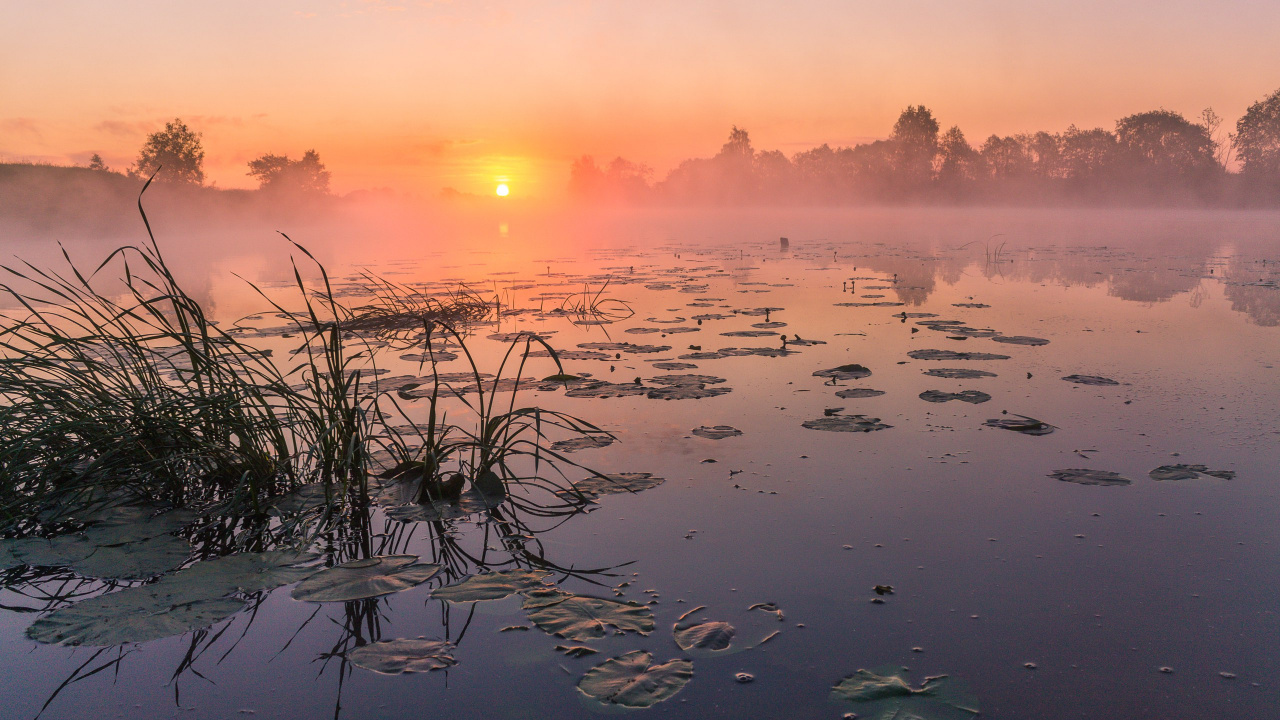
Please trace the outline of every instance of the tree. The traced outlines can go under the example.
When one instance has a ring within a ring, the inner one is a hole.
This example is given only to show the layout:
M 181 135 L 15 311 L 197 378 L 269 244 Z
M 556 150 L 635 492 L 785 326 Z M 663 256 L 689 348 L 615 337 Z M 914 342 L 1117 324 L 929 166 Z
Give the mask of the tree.
M 1158 183 L 1203 181 L 1218 168 L 1215 145 L 1206 126 L 1189 122 L 1179 113 L 1166 110 L 1155 110 L 1128 116 L 1116 123 L 1116 142 L 1130 165 L 1129 169 L 1145 181 Z
M 1061 136 L 1061 159 L 1064 178 L 1078 185 L 1093 185 L 1111 171 L 1117 151 L 1116 136 L 1103 128 L 1080 130 L 1073 124 Z
M 1280 89 L 1249 107 L 1245 115 L 1236 123 L 1235 148 L 1242 165 L 1242 174 L 1247 181 L 1256 186 L 1280 186 Z
M 100 155 L 98 153 L 94 153 L 91 157 L 89 162 L 88 169 L 98 171 L 107 171 L 108 169 Z
M 929 109 L 921 105 L 907 107 L 900 115 L 894 126 L 890 139 L 895 146 L 896 166 L 899 176 L 908 185 L 919 186 L 928 182 L 932 177 L 934 159 L 938 149 L 939 124 Z
M 978 178 L 981 156 L 969 144 L 958 126 L 953 126 L 940 138 L 938 151 L 939 167 L 937 174 L 939 183 L 945 186 L 953 192 L 971 183 Z
M 140 152 L 134 167 L 131 171 L 131 175 L 147 175 L 162 167 L 164 171 L 160 178 L 172 182 L 202 186 L 204 180 L 203 163 L 205 153 L 201 145 L 201 134 L 191 131 L 180 118 L 166 123 L 165 129 L 149 135 Z
M 287 155 L 276 155 L 266 154 L 248 163 L 249 170 L 247 174 L 258 179 L 261 191 L 317 196 L 329 194 L 330 173 L 324 166 L 315 150 L 307 150 L 300 160 L 290 160 Z

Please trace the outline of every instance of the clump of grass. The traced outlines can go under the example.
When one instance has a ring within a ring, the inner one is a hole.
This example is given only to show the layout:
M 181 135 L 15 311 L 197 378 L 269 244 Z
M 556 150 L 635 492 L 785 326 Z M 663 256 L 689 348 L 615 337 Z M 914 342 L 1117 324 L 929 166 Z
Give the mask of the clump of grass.
M 570 294 L 563 299 L 559 307 L 561 313 L 573 315 L 581 319 L 600 320 L 612 322 L 623 320 L 634 315 L 634 311 L 629 304 L 622 300 L 605 296 L 604 294 L 612 278 L 606 278 L 599 288 L 593 290 L 585 284 L 582 292 Z

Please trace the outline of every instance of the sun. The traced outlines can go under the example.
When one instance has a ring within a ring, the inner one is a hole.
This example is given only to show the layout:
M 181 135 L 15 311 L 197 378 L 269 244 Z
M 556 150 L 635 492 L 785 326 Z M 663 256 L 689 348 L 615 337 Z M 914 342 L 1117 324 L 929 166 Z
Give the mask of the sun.
M 501 197 L 504 197 L 508 196 L 510 191 L 508 185 L 505 183 L 499 183 L 496 188 L 496 194 Z

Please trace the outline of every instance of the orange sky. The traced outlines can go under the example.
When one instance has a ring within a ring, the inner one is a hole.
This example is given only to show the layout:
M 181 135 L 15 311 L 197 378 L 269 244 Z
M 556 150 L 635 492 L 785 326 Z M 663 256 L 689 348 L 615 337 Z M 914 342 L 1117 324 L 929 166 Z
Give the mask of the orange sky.
M 294 155 L 315 147 L 330 169 L 336 191 L 385 186 L 430 196 L 449 185 L 466 192 L 492 193 L 499 176 L 509 178 L 513 196 L 553 196 L 562 192 L 573 156 L 623 157 L 653 164 L 660 177 L 682 158 L 714 154 L 734 124 L 748 129 L 757 148 L 794 152 L 824 142 L 847 145 L 887 134 L 898 112 L 907 104 L 926 103 L 945 126 L 958 124 L 975 145 L 990 134 L 1112 125 L 1122 115 L 1162 107 L 1193 116 L 1212 105 L 1232 126 L 1248 105 L 1280 87 L 1280 4 L 1273 1 L 965 2 L 832 0 L 821 2 L 522 1 L 302 0 L 189 2 L 72 0 L 7 4 L 0 29 L 0 161 L 84 162 L 96 150 L 116 169 L 131 163 L 146 134 L 176 115 L 204 133 L 207 177 L 222 187 L 252 187 L 244 163 L 266 152 Z

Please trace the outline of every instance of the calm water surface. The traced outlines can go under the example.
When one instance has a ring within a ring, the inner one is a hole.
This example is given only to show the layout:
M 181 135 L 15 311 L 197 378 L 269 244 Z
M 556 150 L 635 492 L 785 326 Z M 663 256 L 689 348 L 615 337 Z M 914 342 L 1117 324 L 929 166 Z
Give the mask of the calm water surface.
M 602 341 L 660 346 L 659 352 L 608 351 L 606 360 L 566 360 L 567 372 L 625 383 L 683 372 L 714 376 L 731 392 L 701 399 L 570 398 L 561 391 L 521 391 L 521 401 L 572 413 L 617 434 L 619 443 L 571 456 L 604 472 L 649 472 L 666 483 L 634 495 L 607 495 L 590 514 L 532 524 L 545 559 L 565 568 L 613 570 L 561 582 L 570 591 L 652 603 L 657 629 L 589 642 L 600 653 L 575 660 L 553 650 L 564 641 L 537 630 L 501 631 L 528 622 L 517 598 L 451 606 L 429 597 L 441 579 L 374 602 L 311 604 L 292 600 L 286 587 L 209 631 L 105 651 L 39 645 L 23 636 L 49 584 L 19 583 L 0 591 L 0 717 L 33 718 L 52 695 L 44 718 L 220 718 L 229 717 L 466 718 L 589 717 L 607 710 L 575 689 L 581 674 L 610 657 L 644 648 L 659 662 L 683 656 L 669 629 L 686 610 L 737 626 L 739 648 L 781 631 L 763 646 L 718 657 L 695 657 L 694 679 L 673 698 L 641 713 L 680 718 L 838 718 L 855 709 L 830 700 L 832 685 L 861 668 L 906 668 L 914 683 L 941 673 L 963 681 L 989 718 L 1268 718 L 1280 715 L 1280 579 L 1275 555 L 1280 541 L 1280 222 L 1271 216 L 1143 217 L 1131 223 L 1119 212 L 1072 224 L 1053 214 L 896 216 L 887 211 L 875 218 L 826 216 L 821 227 L 774 218 L 716 230 L 717 218 L 659 218 L 607 232 L 599 227 L 560 243 L 510 227 L 446 251 L 430 244 L 364 256 L 353 246 L 328 246 L 319 253 L 343 279 L 363 264 L 397 282 L 441 288 L 458 279 L 501 298 L 510 315 L 474 332 L 482 369 L 492 371 L 506 346 L 487 335 L 522 330 L 543 333 L 558 350 Z M 344 664 L 338 651 L 366 641 L 420 636 L 455 640 L 457 667 L 424 675 L 384 676 Z M 194 264 L 210 268 L 203 293 L 227 319 L 260 309 L 227 270 L 264 280 L 284 279 L 272 263 L 248 249 Z M 629 303 L 635 315 L 608 325 L 579 325 L 550 312 L 565 294 L 602 287 L 605 296 Z M 491 525 L 473 517 L 453 523 L 459 546 L 496 563 L 508 556 Z M 398 533 L 395 549 L 434 559 L 429 532 L 377 516 L 375 533 Z M 849 433 L 808 429 L 804 422 L 854 415 L 878 418 L 884 429 Z M 1148 472 L 1172 464 L 1197 464 L 1236 475 L 1157 482 Z M 1112 471 L 1131 483 L 1087 486 L 1050 477 L 1063 468 Z M 1017 414 L 1054 425 L 1052 434 L 1033 436 L 984 425 Z M 927 350 L 1005 354 L 1007 359 L 916 360 L 909 352 Z M 783 335 L 790 354 L 680 358 L 727 348 L 784 348 Z M 928 390 L 986 392 L 987 402 L 925 402 Z M 833 382 L 813 372 L 856 363 L 870 370 L 868 377 Z M 393 377 L 419 371 L 389 349 L 377 361 Z M 694 427 L 730 425 L 742 434 L 717 441 L 690 434 Z M 924 374 L 938 368 L 982 370 L 992 374 L 965 380 Z M 1048 341 L 1032 345 L 1001 343 L 982 330 Z M 1062 380 L 1067 375 L 1106 376 L 1115 385 L 1084 385 Z M 541 378 L 555 369 L 543 358 L 524 373 Z M 872 397 L 837 397 L 853 387 L 884 391 Z M 748 607 L 767 601 L 781 609 L 783 618 Z M 659 362 L 687 362 L 696 369 L 656 370 Z M 751 329 L 779 333 L 754 337 L 724 335 Z M 264 337 L 261 346 L 287 348 L 287 341 Z M 441 364 L 442 373 L 463 370 L 459 360 Z M 895 588 L 876 604 L 876 584 Z

